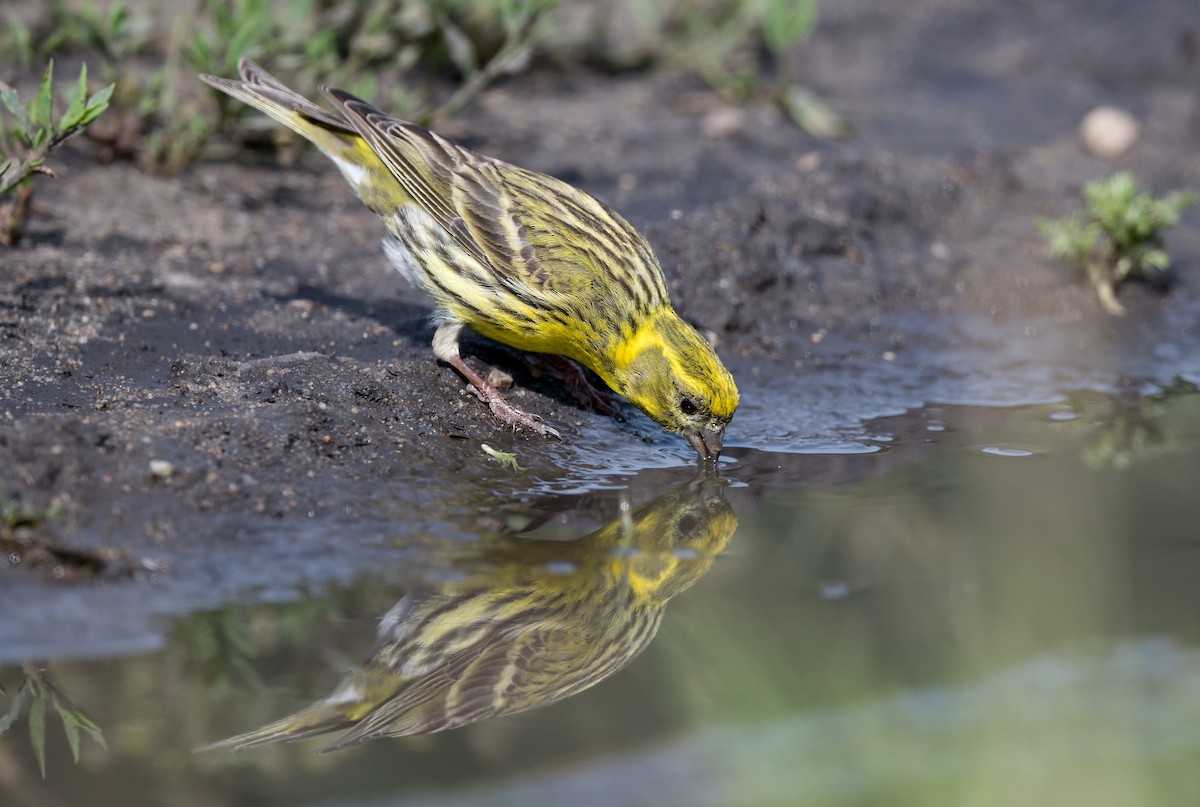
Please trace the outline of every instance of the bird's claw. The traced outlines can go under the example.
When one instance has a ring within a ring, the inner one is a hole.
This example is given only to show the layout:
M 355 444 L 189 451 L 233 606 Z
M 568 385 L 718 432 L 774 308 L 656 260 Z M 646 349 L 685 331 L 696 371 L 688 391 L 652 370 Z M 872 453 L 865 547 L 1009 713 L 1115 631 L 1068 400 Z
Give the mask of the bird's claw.
M 497 396 L 487 401 L 491 410 L 495 416 L 508 425 L 524 427 L 542 436 L 561 439 L 561 434 L 555 429 L 547 425 L 540 416 L 528 413 L 514 407 L 501 397 Z

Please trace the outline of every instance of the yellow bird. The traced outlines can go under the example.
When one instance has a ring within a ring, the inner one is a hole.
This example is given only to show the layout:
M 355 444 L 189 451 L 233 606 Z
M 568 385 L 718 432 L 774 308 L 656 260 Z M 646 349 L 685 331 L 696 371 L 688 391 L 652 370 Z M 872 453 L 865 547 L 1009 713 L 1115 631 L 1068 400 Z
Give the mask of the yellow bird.
M 266 744 L 340 732 L 322 751 L 332 751 L 372 739 L 438 732 L 556 702 L 597 684 L 630 664 L 653 640 L 668 601 L 693 585 L 727 546 L 738 521 L 715 480 L 693 481 L 632 511 L 594 533 L 569 541 L 538 541 L 511 535 L 495 536 L 473 544 L 444 542 L 439 560 L 456 574 L 430 575 L 441 582 L 415 585 L 380 621 L 379 642 L 369 660 L 347 673 L 332 693 L 299 712 L 258 729 L 199 749 L 232 747 L 239 751 Z
M 311 140 L 337 167 L 363 203 L 381 218 L 388 232 L 383 250 L 399 271 L 434 298 L 436 326 L 433 351 L 470 381 L 476 393 L 502 422 L 557 436 L 540 418 L 517 409 L 461 358 L 458 343 L 463 326 L 518 349 L 564 356 L 583 364 L 668 431 L 681 433 L 707 463 L 715 462 L 722 447 L 725 429 L 740 402 L 735 382 L 709 344 L 672 308 L 660 266 L 644 238 L 624 219 L 595 198 L 557 179 L 480 155 L 422 127 L 394 118 L 339 88 L 321 88 L 340 114 L 329 113 L 285 86 L 250 60 L 240 61 L 241 82 L 202 74 L 201 80 L 259 110 Z

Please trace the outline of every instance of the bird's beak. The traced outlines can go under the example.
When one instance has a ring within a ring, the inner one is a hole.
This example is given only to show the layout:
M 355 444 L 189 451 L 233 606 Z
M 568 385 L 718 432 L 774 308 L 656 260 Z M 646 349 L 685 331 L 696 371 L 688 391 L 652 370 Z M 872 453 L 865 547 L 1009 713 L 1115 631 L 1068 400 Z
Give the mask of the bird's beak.
M 701 461 L 705 464 L 715 465 L 722 449 L 725 427 L 720 425 L 716 427 L 703 427 L 694 432 L 689 433 L 685 435 L 686 439 L 698 453 Z

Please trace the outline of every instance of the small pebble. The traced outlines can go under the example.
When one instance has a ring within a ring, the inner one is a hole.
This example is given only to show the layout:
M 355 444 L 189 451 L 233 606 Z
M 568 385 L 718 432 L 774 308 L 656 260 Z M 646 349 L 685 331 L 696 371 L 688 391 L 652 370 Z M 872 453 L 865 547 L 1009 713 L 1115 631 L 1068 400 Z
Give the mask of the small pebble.
M 156 478 L 165 480 L 171 477 L 176 472 L 173 464 L 168 461 L 156 459 L 149 462 L 149 470 L 151 475 Z
M 1126 111 L 1114 107 L 1102 106 L 1094 109 L 1083 118 L 1080 125 L 1080 136 L 1086 149 L 1095 155 L 1106 158 L 1113 158 L 1126 152 L 1137 140 L 1140 134 L 1140 126 L 1136 118 Z
M 315 305 L 313 301 L 306 299 L 294 299 L 285 304 L 286 308 L 299 314 L 302 318 L 306 318 L 313 312 Z
M 745 129 L 747 124 L 746 114 L 741 108 L 734 106 L 724 106 L 712 110 L 705 114 L 701 122 L 701 131 L 706 138 L 714 140 L 727 138 Z
M 820 152 L 812 151 L 798 157 L 795 163 L 797 170 L 804 172 L 813 171 L 821 167 L 822 159 Z
M 504 371 L 497 368 L 491 368 L 488 373 L 486 378 L 487 382 L 498 390 L 504 390 L 510 388 L 513 384 L 513 379 L 511 375 Z

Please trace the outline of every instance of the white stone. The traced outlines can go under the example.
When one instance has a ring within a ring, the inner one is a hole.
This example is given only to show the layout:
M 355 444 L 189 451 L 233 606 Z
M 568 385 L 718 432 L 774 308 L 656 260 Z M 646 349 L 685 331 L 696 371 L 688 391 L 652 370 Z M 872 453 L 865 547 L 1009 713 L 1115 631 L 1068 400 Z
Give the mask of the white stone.
M 1094 109 L 1083 118 L 1080 125 L 1080 136 L 1086 149 L 1097 156 L 1108 158 L 1119 156 L 1128 150 L 1137 140 L 1140 134 L 1140 126 L 1136 118 L 1126 111 L 1114 107 L 1102 106 Z
M 175 470 L 173 464 L 168 461 L 156 459 L 149 462 L 149 471 L 152 476 L 159 479 L 168 479 L 174 474 Z

